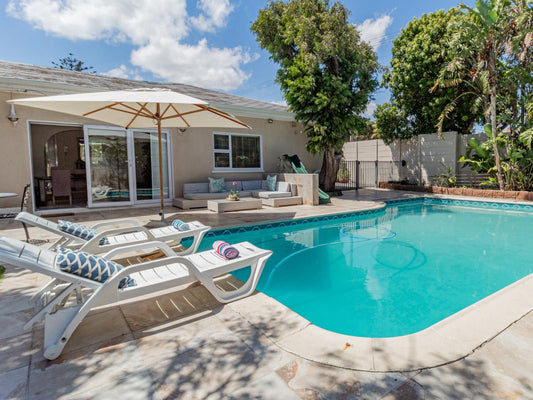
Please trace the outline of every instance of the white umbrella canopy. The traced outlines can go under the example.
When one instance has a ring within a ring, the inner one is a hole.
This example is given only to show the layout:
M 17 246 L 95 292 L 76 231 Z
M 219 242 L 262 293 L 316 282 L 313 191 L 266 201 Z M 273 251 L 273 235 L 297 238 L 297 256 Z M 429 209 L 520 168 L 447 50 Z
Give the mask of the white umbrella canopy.
M 162 153 L 161 128 L 187 128 L 191 127 L 222 128 L 251 128 L 230 114 L 210 106 L 202 100 L 166 89 L 132 89 L 127 90 L 52 96 L 11 100 L 7 101 L 10 103 L 90 118 L 126 128 L 147 128 L 157 125 L 158 129 L 159 155 L 159 173 L 162 178 Z M 163 184 L 160 188 L 161 202 L 160 219 L 164 221 Z

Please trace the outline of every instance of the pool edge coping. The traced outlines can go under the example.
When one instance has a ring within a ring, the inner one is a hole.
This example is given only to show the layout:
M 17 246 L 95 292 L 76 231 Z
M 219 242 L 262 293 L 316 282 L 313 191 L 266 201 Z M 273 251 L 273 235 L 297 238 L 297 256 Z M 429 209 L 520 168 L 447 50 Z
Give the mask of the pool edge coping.
M 369 215 L 377 213 L 391 205 L 410 203 L 415 203 L 420 201 L 424 204 L 437 204 L 468 207 L 492 210 L 533 212 L 533 203 L 512 201 L 505 201 L 505 199 L 491 199 L 479 198 L 449 197 L 421 195 L 415 195 L 406 198 L 379 200 L 381 201 L 365 200 L 365 202 L 374 204 L 368 208 L 352 211 L 333 212 L 309 217 L 302 217 L 264 222 L 259 222 L 240 225 L 231 225 L 212 229 L 206 233 L 205 237 L 207 238 L 226 234 L 241 233 L 285 226 L 291 226 L 320 221 L 338 219 L 346 217 Z M 258 229 L 251 229 L 254 227 Z

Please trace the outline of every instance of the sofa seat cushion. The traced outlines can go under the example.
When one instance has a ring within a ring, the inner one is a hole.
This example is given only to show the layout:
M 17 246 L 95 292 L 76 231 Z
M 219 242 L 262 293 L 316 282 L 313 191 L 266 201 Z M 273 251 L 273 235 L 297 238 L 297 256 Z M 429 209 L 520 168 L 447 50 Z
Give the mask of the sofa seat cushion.
M 223 199 L 229 196 L 229 190 L 228 192 L 212 193 L 188 193 L 184 194 L 183 198 L 190 200 L 200 200 L 219 199 Z M 249 197 L 251 196 L 251 192 L 245 191 L 240 191 L 239 194 L 240 197 Z
M 227 197 L 227 193 L 225 192 L 219 192 L 217 193 L 188 193 L 184 194 L 184 198 L 187 199 L 192 200 L 196 200 L 221 199 Z
M 260 198 L 278 198 L 291 197 L 291 192 L 271 191 L 252 191 L 252 193 L 253 197 Z

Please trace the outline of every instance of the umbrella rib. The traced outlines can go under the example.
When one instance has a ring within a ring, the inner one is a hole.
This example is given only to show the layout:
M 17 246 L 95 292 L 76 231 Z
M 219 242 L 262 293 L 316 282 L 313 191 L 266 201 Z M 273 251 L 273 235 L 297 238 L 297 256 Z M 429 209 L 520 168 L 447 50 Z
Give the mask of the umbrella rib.
M 156 119 L 157 119 L 156 115 L 146 108 L 146 102 L 144 105 L 140 103 L 136 103 L 141 107 L 141 110 L 143 110 L 147 113 L 143 115 L 147 117 L 149 118 Z
M 127 128 L 125 129 L 129 129 L 130 125 L 134 122 L 139 115 L 141 115 L 143 108 L 141 107 L 145 107 L 147 103 L 144 103 L 134 116 L 130 121 L 125 127 Z
M 86 113 L 84 114 L 83 115 L 83 116 L 87 116 L 94 113 L 101 111 L 105 109 L 111 108 L 116 105 L 121 104 L 120 102 L 116 102 L 116 103 L 111 104 Z
M 249 128 L 249 126 L 237 120 L 230 117 L 229 116 L 229 115 L 222 111 L 220 111 L 216 109 L 199 104 L 195 106 L 197 106 L 205 110 L 221 117 L 227 119 L 244 127 Z
M 164 119 L 174 118 L 179 117 L 184 122 L 187 127 L 190 127 L 190 124 L 183 118 L 183 114 L 178 111 L 174 106 L 173 104 L 169 104 L 170 107 L 176 112 L 176 116 L 171 117 L 167 117 Z
M 121 104 L 122 105 L 127 108 L 131 109 L 132 111 L 122 109 L 113 107 L 109 107 L 109 109 L 120 112 L 133 115 L 139 115 L 148 118 L 152 118 L 152 116 L 142 112 L 140 112 L 136 109 L 132 107 Z
M 171 107 L 171 104 L 168 104 L 164 111 L 162 112 L 160 116 L 161 118 L 162 120 L 163 118 L 163 117 Z

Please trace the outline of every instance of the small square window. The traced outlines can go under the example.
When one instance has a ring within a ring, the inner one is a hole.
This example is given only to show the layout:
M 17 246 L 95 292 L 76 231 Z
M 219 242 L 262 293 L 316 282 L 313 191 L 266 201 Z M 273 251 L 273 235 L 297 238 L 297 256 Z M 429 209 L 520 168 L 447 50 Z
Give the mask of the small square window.
M 229 168 L 230 164 L 229 153 L 215 153 L 215 168 Z
M 219 150 L 229 150 L 229 136 L 227 135 L 214 135 L 214 149 Z

